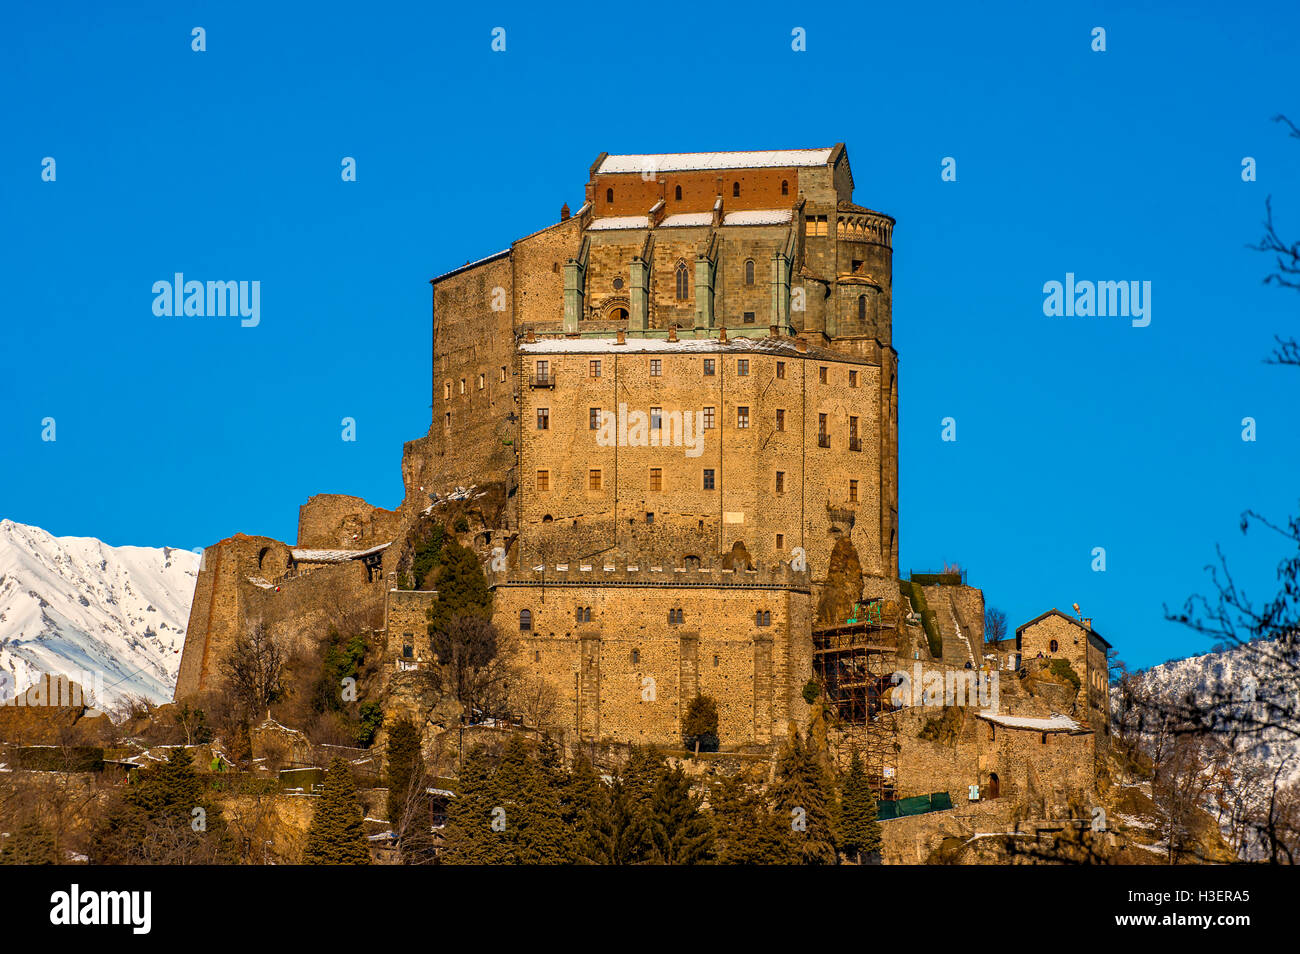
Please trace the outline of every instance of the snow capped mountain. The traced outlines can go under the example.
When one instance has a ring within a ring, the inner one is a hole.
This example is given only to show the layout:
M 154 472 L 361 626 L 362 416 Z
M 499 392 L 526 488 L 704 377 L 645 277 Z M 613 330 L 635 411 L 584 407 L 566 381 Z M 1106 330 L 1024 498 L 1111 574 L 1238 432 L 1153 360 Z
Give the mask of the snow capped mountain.
M 55 537 L 43 530 L 6 519 L 0 522 L 0 698 L 9 698 L 33 684 L 41 673 L 64 674 L 93 692 L 101 708 L 110 707 L 132 695 L 155 702 L 171 701 L 200 559 L 198 554 L 178 548 L 112 547 L 94 538 Z

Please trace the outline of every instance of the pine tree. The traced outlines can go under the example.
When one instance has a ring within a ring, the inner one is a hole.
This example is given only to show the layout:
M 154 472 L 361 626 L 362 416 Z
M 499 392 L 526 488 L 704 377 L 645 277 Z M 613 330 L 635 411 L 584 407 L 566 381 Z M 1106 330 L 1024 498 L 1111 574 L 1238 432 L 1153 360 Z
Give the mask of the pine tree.
M 304 864 L 340 864 L 363 865 L 370 864 L 370 854 L 364 828 L 364 815 L 349 765 L 341 758 L 335 757 L 326 773 L 323 792 L 317 802 L 308 834 L 303 859 Z
M 877 816 L 877 803 L 859 756 L 856 750 L 842 784 L 842 792 L 839 808 L 838 830 L 841 848 L 852 856 L 860 863 L 864 855 L 872 855 L 878 853 L 881 847 L 881 831 Z
M 648 806 L 658 781 L 667 770 L 663 757 L 652 747 L 647 749 L 633 748 L 628 761 L 616 775 L 607 789 L 594 817 L 593 838 L 593 859 L 602 864 L 643 864 L 653 860 L 653 846 L 649 829 Z
M 506 853 L 503 864 L 559 864 L 568 860 L 568 835 L 561 822 L 559 792 L 542 766 L 530 753 L 528 744 L 522 735 L 512 734 L 506 743 L 498 769 L 496 782 L 504 811 L 505 826 L 501 842 Z
M 701 864 L 710 861 L 713 855 L 714 832 L 709 818 L 700 811 L 701 800 L 692 795 L 690 783 L 682 769 L 678 767 L 663 773 L 656 784 L 648 806 L 647 827 L 655 858 L 659 863 L 671 865 Z
M 772 810 L 767 798 L 759 788 L 750 789 L 739 775 L 724 779 L 715 785 L 710 797 L 719 844 L 718 863 L 730 865 L 764 865 L 795 864 L 800 860 L 788 818 L 783 818 Z
M 464 755 L 459 773 L 457 797 L 449 802 L 447 821 L 443 831 L 443 849 L 439 860 L 446 864 L 495 864 L 496 837 L 500 832 L 492 830 L 500 815 L 494 810 L 500 807 L 501 800 L 496 789 L 495 768 L 485 748 L 479 744 Z
M 773 795 L 779 812 L 783 813 L 794 834 L 802 864 L 835 864 L 838 859 L 833 823 L 834 797 L 833 785 L 814 746 L 795 730 L 778 764 L 778 776 Z
M 560 789 L 560 808 L 561 822 L 565 830 L 573 833 L 569 845 L 568 861 L 575 863 L 591 861 L 595 853 L 594 842 L 598 818 L 609 794 L 589 759 L 580 753 L 574 760 L 571 771 L 567 773 Z
M 492 595 L 475 552 L 449 539 L 443 548 L 434 586 L 438 592 L 438 598 L 433 604 L 429 613 L 429 633 L 434 636 L 445 634 L 457 617 L 469 615 L 487 617 L 491 615 Z
M 393 723 L 389 730 L 387 744 L 387 817 L 394 831 L 400 831 L 410 804 L 413 790 L 423 781 L 424 769 L 420 743 L 420 733 L 409 719 L 402 718 Z
M 0 845 L 0 864 L 9 865 L 49 865 L 58 863 L 58 854 L 53 833 L 41 823 L 35 815 L 31 815 Z

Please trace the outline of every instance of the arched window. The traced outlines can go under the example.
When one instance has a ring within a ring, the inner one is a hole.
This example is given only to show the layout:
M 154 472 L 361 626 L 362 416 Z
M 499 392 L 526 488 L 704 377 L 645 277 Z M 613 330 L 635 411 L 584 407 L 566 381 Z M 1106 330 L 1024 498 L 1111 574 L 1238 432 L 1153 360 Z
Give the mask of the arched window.
M 682 188 L 679 184 L 675 188 L 675 198 L 678 202 L 681 200 L 683 195 Z
M 613 203 L 614 199 L 614 192 L 612 188 L 607 188 L 606 195 L 606 199 L 607 203 Z
M 522 609 L 519 614 L 519 631 L 524 632 L 532 631 L 532 615 L 530 609 Z
M 857 302 L 858 318 L 859 321 L 865 321 L 867 314 L 867 295 L 860 295 Z
M 1057 640 L 1054 639 L 1049 642 L 1049 652 L 1053 653 L 1057 652 L 1059 647 Z
M 744 262 L 744 281 L 747 286 L 753 286 L 755 279 L 755 265 L 753 259 Z
M 786 197 L 789 193 L 789 185 L 787 180 L 783 180 L 781 186 L 781 195 Z
M 740 185 L 738 181 L 733 183 L 733 191 L 732 193 L 733 197 L 739 197 L 740 193 Z
M 675 275 L 676 281 L 676 300 L 686 300 L 689 296 L 689 288 L 688 271 L 684 261 L 679 261 L 676 267 Z

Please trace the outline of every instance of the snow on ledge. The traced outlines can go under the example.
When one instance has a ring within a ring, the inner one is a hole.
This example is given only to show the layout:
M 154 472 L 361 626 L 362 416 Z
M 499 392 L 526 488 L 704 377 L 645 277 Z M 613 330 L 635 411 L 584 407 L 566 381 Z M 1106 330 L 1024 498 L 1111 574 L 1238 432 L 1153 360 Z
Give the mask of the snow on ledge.
M 644 216 L 614 216 L 595 219 L 588 225 L 588 230 L 616 230 L 650 228 L 650 217 Z
M 383 543 L 364 550 L 322 549 L 295 549 L 291 551 L 293 559 L 298 562 L 319 563 L 338 563 L 365 557 L 385 550 L 391 544 Z
M 1004 715 L 988 711 L 977 712 L 978 717 L 995 724 L 1008 728 L 1025 729 L 1042 732 L 1086 732 L 1091 730 L 1064 714 L 1054 713 L 1048 718 L 1023 717 Z
M 769 210 L 754 210 L 738 211 L 725 214 L 722 222 L 723 226 L 742 226 L 775 225 L 786 224 L 790 222 L 793 214 L 791 209 L 773 209 Z

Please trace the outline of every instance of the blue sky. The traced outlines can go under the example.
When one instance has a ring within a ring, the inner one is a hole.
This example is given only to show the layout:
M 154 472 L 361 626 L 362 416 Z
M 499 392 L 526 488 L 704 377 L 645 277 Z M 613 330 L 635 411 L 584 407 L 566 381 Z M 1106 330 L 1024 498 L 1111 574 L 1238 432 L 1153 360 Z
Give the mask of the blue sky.
M 895 216 L 894 343 L 900 355 L 902 566 L 919 570 L 957 561 L 1015 623 L 1076 601 L 1132 665 L 1204 650 L 1197 638 L 1163 621 L 1160 608 L 1206 586 L 1203 568 L 1221 542 L 1250 592 L 1268 595 L 1279 548 L 1236 527 L 1246 507 L 1282 518 L 1300 503 L 1300 372 L 1263 365 L 1275 332 L 1300 333 L 1300 295 L 1261 285 L 1269 262 L 1245 246 L 1259 238 L 1266 195 L 1287 235 L 1300 235 L 1300 145 L 1270 118 L 1284 111 L 1299 122 L 1300 13 L 1292 2 L 1252 4 L 1249 19 L 1226 4 L 807 5 L 743 4 L 679 10 L 644 4 L 547 6 L 124 4 L 112 10 L 87 2 L 6 7 L 0 39 L 0 196 L 4 331 L 0 385 L 0 517 L 119 544 L 201 546 L 238 531 L 293 539 L 298 505 L 315 492 L 355 493 L 388 508 L 401 500 L 400 445 L 428 430 L 429 278 L 555 221 L 562 203 L 579 206 L 588 166 L 598 153 L 848 145 L 860 203 Z M 181 271 L 194 278 L 261 281 L 261 323 L 154 317 L 152 284 Z M 1152 281 L 1152 323 L 1043 316 L 1043 284 L 1069 272 L 1083 279 Z M 341 157 L 357 158 L 358 181 L 341 182 Z M 957 182 L 940 181 L 941 159 L 957 159 Z M 1244 156 L 1257 159 L 1258 182 L 1241 181 Z M 356 419 L 358 441 L 341 441 L 341 418 Z M 941 419 L 957 419 L 957 441 L 941 441 Z M 1240 440 L 1244 416 L 1257 419 L 1258 440 Z M 807 52 L 791 51 L 792 28 L 807 30 Z M 1095 26 L 1106 28 L 1106 53 L 1089 49 Z M 190 50 L 194 26 L 206 29 L 206 53 Z M 489 49 L 495 26 L 506 28 L 506 52 Z M 56 182 L 40 180 L 45 156 L 56 159 Z M 1106 548 L 1106 572 L 1090 569 L 1096 546 Z M 57 441 L 40 440 L 45 417 L 55 418 Z

